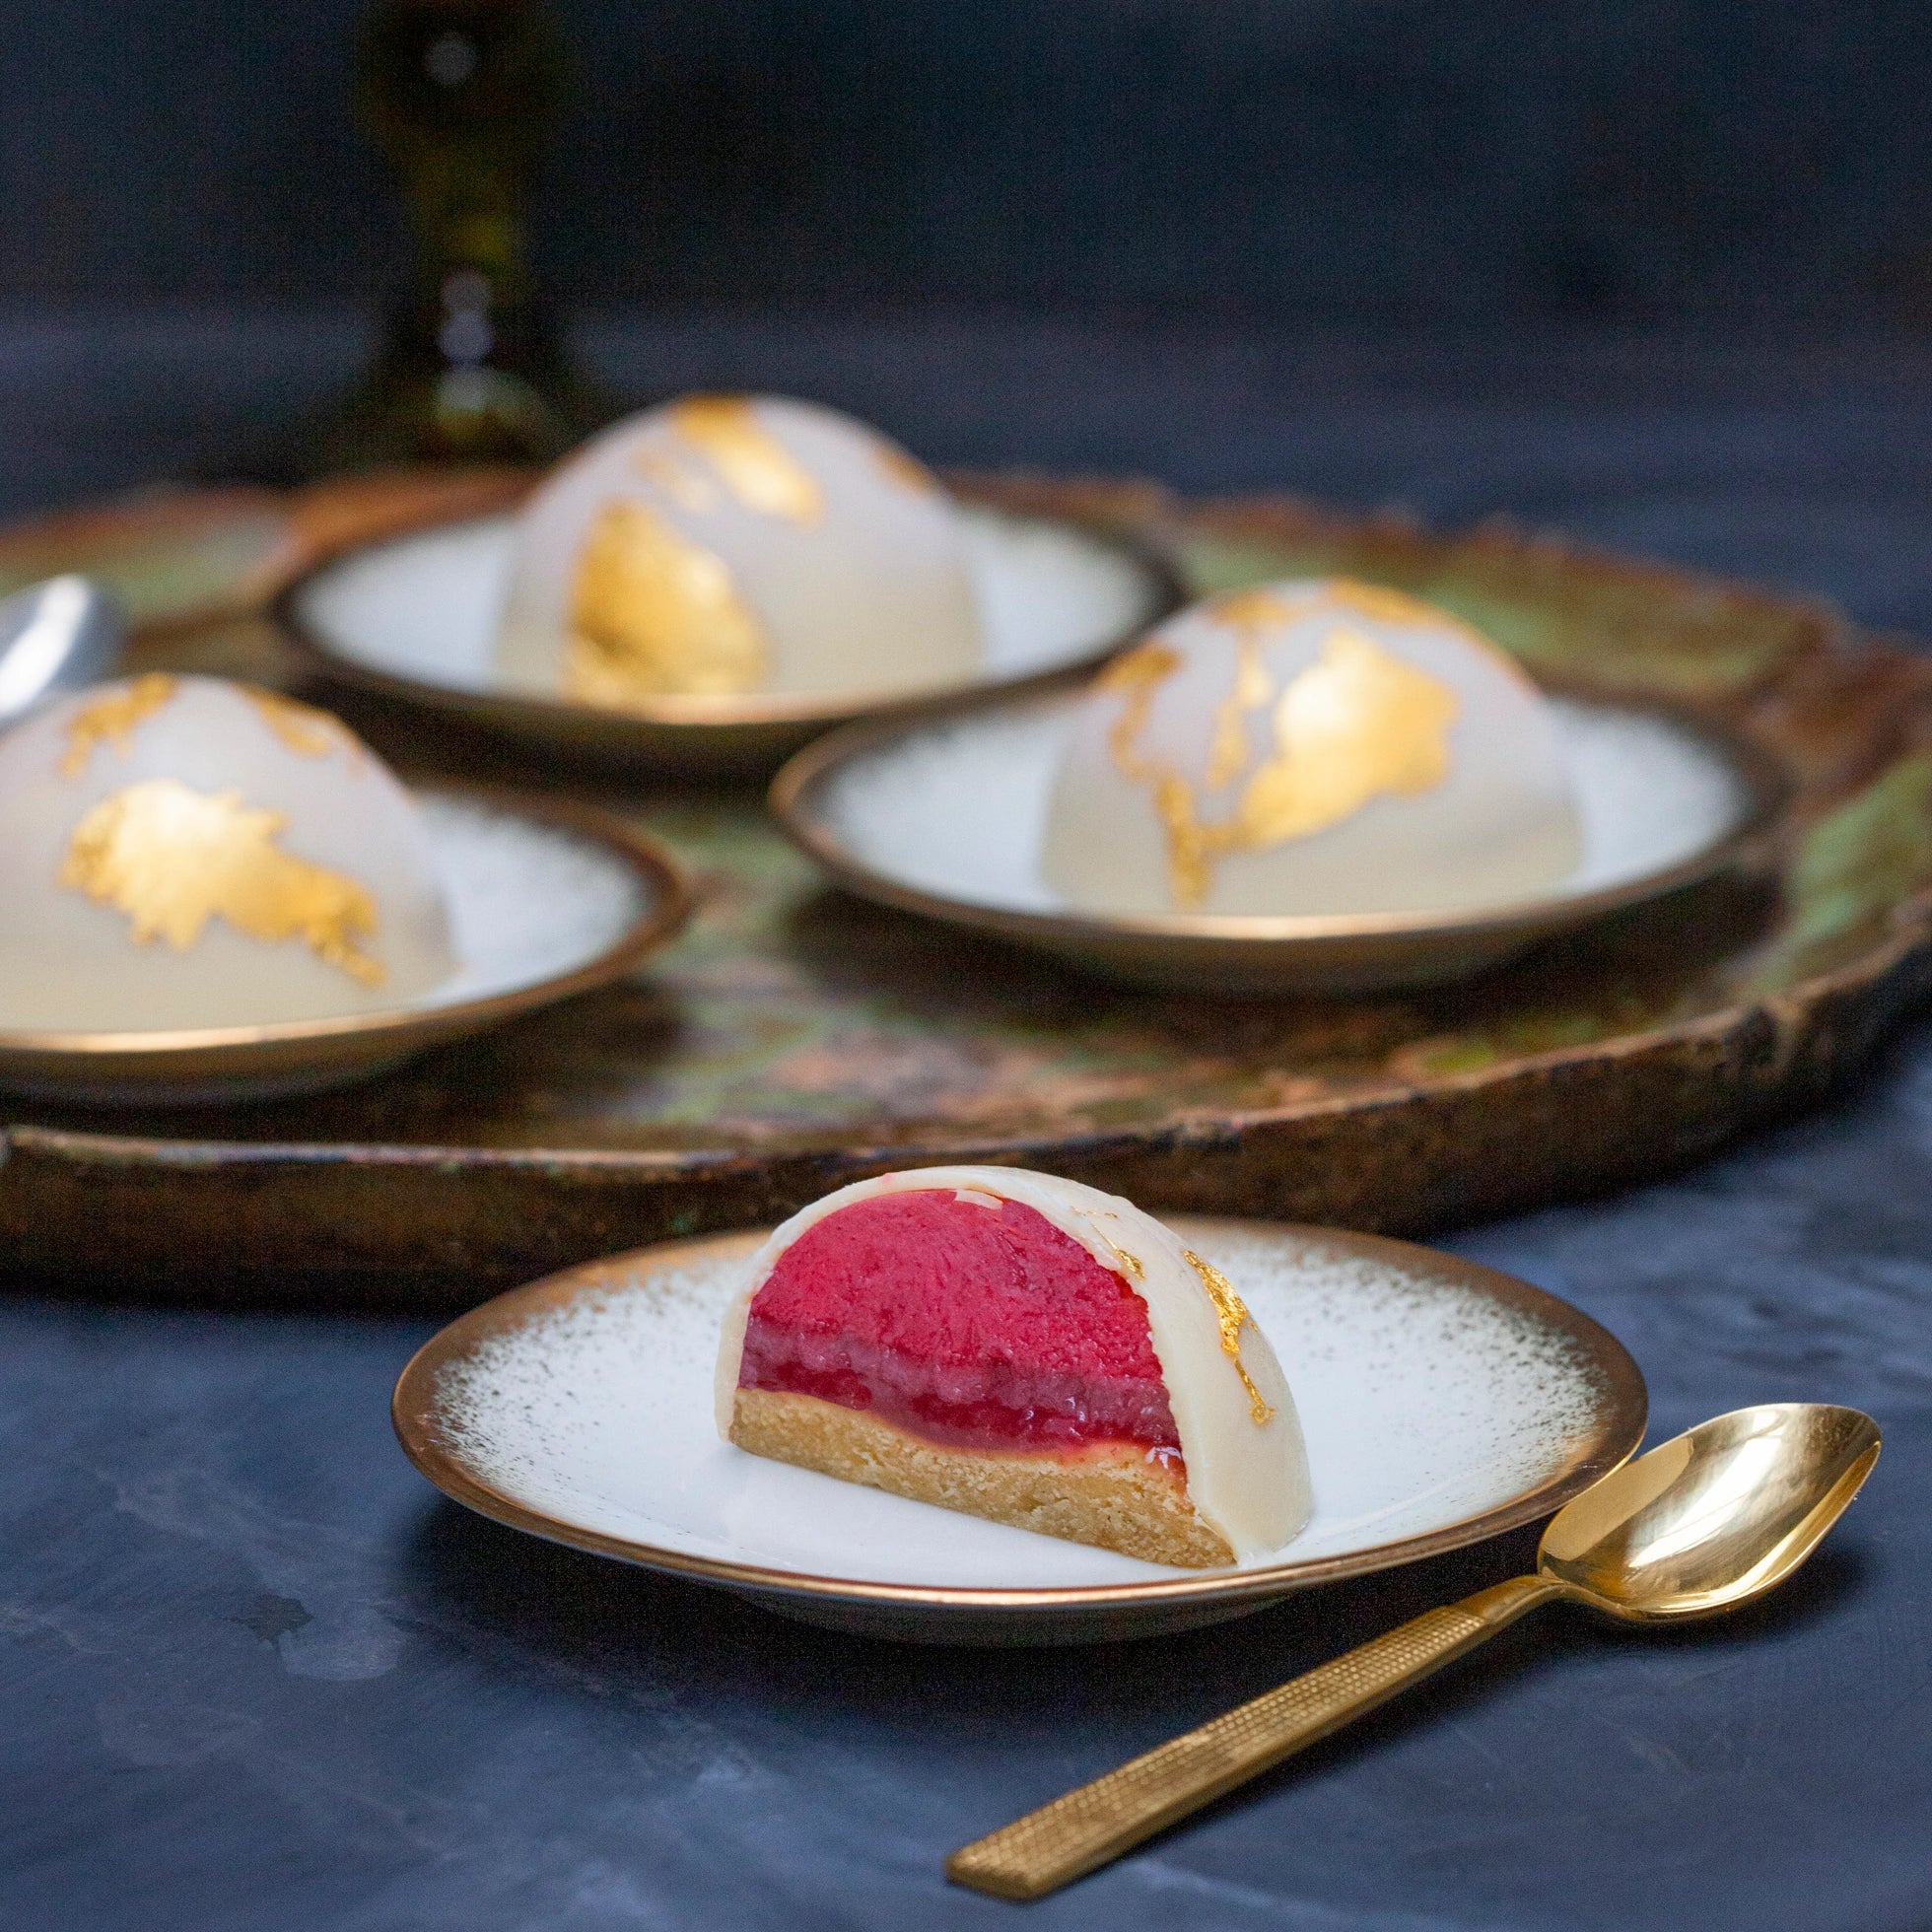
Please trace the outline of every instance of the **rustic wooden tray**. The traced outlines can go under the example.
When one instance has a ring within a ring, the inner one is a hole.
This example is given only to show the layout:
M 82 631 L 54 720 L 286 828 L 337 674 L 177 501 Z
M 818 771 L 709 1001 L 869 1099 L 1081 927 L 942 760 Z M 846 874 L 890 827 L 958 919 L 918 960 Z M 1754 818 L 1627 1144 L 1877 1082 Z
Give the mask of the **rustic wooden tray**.
M 134 1116 L 12 1103 L 0 1168 L 0 1251 L 14 1274 L 171 1294 L 361 1296 L 408 1305 L 465 1301 L 604 1251 L 777 1217 L 837 1183 L 909 1160 L 1016 1160 L 1072 1174 L 1160 1208 L 1416 1231 L 1634 1180 L 1703 1156 L 1767 1117 L 1810 1100 L 1858 1065 L 1925 981 L 1932 940 L 1932 663 L 1847 629 L 1829 610 L 1496 528 L 1439 537 L 1395 520 L 1346 520 L 1285 500 L 1185 506 L 1144 486 L 981 480 L 972 487 L 1016 507 L 1086 517 L 1160 545 L 1203 590 L 1291 572 L 1344 570 L 1411 587 L 1471 617 L 1547 678 L 1605 691 L 1661 694 L 1724 720 L 1784 760 L 1798 788 L 1798 807 L 1761 872 L 1625 917 L 1459 990 L 1285 1003 L 1216 1001 L 1117 989 L 831 891 L 765 819 L 758 790 L 641 789 L 573 774 L 566 790 L 636 816 L 700 874 L 706 897 L 687 936 L 637 979 L 337 1095 L 265 1105 Z M 90 567 L 125 575 L 149 619 L 137 658 L 287 681 L 293 662 L 258 611 L 278 584 L 326 549 L 430 514 L 471 512 L 510 486 L 400 481 L 282 500 L 249 492 L 136 509 L 0 538 L 0 581 L 59 566 L 84 534 Z M 542 785 L 560 775 L 463 728 L 323 689 L 404 770 Z

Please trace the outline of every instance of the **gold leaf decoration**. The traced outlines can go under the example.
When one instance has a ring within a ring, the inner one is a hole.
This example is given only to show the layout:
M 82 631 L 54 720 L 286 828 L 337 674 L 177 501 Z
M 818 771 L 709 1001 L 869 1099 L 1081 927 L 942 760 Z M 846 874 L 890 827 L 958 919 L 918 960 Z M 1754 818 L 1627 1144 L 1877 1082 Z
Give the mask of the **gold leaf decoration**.
M 706 514 L 716 509 L 719 501 L 718 489 L 711 480 L 699 471 L 681 462 L 669 451 L 659 448 L 646 448 L 635 455 L 634 466 L 638 472 L 660 489 L 683 509 L 698 515 Z
M 1241 1360 L 1240 1337 L 1243 1326 L 1253 1326 L 1252 1319 L 1231 1282 L 1216 1269 L 1193 1251 L 1183 1249 L 1184 1257 L 1195 1271 L 1215 1311 L 1223 1353 L 1230 1357 L 1249 1398 L 1252 1420 L 1259 1426 L 1272 1419 L 1275 1408 L 1264 1401 Z
M 669 417 L 675 434 L 705 456 L 730 493 L 748 509 L 802 524 L 817 523 L 823 513 L 822 489 L 813 474 L 760 422 L 749 399 L 741 396 L 691 396 L 672 406 Z
M 262 687 L 246 685 L 239 687 L 274 735 L 290 751 L 301 757 L 324 758 L 341 748 L 358 749 L 356 742 L 331 715 Z
M 1145 642 L 1108 664 L 1095 681 L 1096 690 L 1122 695 L 1124 704 L 1109 733 L 1109 751 L 1120 771 L 1133 783 L 1153 777 L 1153 767 L 1138 753 L 1138 742 L 1160 685 L 1181 666 L 1181 655 L 1169 647 Z
M 1204 780 L 1210 790 L 1222 789 L 1241 773 L 1250 755 L 1246 717 L 1266 706 L 1274 694 L 1274 686 L 1261 653 L 1266 629 L 1293 617 L 1293 607 L 1277 594 L 1263 588 L 1224 595 L 1209 606 L 1209 614 L 1236 632 L 1237 668 L 1234 686 L 1216 709 L 1214 732 Z
M 1305 836 L 1350 817 L 1377 794 L 1415 795 L 1440 784 L 1451 769 L 1447 734 L 1460 707 L 1454 691 L 1412 666 L 1363 634 L 1338 629 L 1324 642 L 1320 659 L 1292 679 L 1276 704 L 1274 752 L 1252 775 L 1242 793 L 1234 823 L 1241 847 L 1256 850 Z
M 1216 708 L 1208 759 L 1199 782 L 1142 752 L 1139 742 L 1160 685 L 1180 667 L 1181 656 L 1167 646 L 1146 643 L 1114 662 L 1096 687 L 1124 698 L 1108 735 L 1109 753 L 1124 779 L 1148 786 L 1166 839 L 1170 897 L 1183 910 L 1201 906 L 1212 888 L 1214 865 L 1229 853 L 1267 849 L 1343 822 L 1379 794 L 1414 795 L 1439 785 L 1450 772 L 1448 731 L 1460 709 L 1455 692 L 1362 633 L 1340 625 L 1324 641 L 1318 660 L 1295 676 L 1277 698 L 1262 653 L 1265 628 L 1337 601 L 1388 619 L 1428 609 L 1400 593 L 1347 584 L 1292 599 L 1265 588 L 1231 593 L 1208 606 L 1208 614 L 1237 631 L 1234 685 Z M 1209 822 L 1201 813 L 1199 791 L 1222 791 L 1240 777 L 1250 758 L 1248 719 L 1273 704 L 1273 749 L 1253 770 L 1227 817 Z
M 97 744 L 110 740 L 119 751 L 126 753 L 134 730 L 142 722 L 165 707 L 174 696 L 177 681 L 172 674 L 145 673 L 123 683 L 108 686 L 77 711 L 67 726 L 67 749 L 59 766 L 62 775 L 71 779 L 83 774 Z
M 563 677 L 565 695 L 582 702 L 620 711 L 642 699 L 665 695 L 725 695 L 759 689 L 767 676 L 767 646 L 761 624 L 739 596 L 724 559 L 686 537 L 642 503 L 622 501 L 607 504 L 590 528 L 578 563 Z
M 921 495 L 935 495 L 939 490 L 937 479 L 930 469 L 901 447 L 882 438 L 872 444 L 871 453 L 875 466 L 889 481 L 910 492 Z
M 150 780 L 126 788 L 94 804 L 74 830 L 59 881 L 127 916 L 138 943 L 161 939 L 178 951 L 192 947 L 211 919 L 219 918 L 250 937 L 272 943 L 298 936 L 322 960 L 368 988 L 381 984 L 384 968 L 357 945 L 377 932 L 378 915 L 373 895 L 355 878 L 301 860 L 274 843 L 287 822 L 282 812 L 245 805 L 238 793 L 202 794 L 172 780 Z

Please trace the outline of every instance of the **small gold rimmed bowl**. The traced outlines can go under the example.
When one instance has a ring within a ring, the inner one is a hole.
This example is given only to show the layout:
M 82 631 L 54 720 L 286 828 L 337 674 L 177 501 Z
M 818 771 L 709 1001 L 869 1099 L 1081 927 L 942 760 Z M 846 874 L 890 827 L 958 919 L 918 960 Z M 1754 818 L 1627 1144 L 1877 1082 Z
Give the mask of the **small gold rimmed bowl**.
M 1226 1274 L 1290 1369 L 1310 1463 L 1316 1514 L 1288 1548 L 1237 1568 L 1179 1570 L 918 1503 L 748 1454 L 718 1438 L 713 1378 L 721 1321 L 762 1233 L 669 1243 L 579 1268 L 501 1296 L 461 1316 L 421 1349 L 398 1380 L 391 1411 L 402 1446 L 429 1481 L 457 1501 L 521 1531 L 738 1593 L 776 1612 L 834 1627 L 938 1643 L 1054 1644 L 1150 1635 L 1243 1616 L 1301 1590 L 1462 1547 L 1548 1514 L 1621 1463 L 1642 1438 L 1647 1403 L 1640 1373 L 1616 1339 L 1575 1309 L 1528 1284 L 1455 1257 L 1380 1237 L 1251 1220 L 1169 1216 L 1181 1238 Z
M 1038 861 L 1056 770 L 1084 688 L 1070 677 L 1049 690 L 973 702 L 946 715 L 853 725 L 812 743 L 784 766 L 771 789 L 772 809 L 792 839 L 848 890 L 889 906 L 1014 941 L 1122 980 L 1204 992 L 1293 994 L 1445 982 L 1499 964 L 1541 940 L 1704 881 L 1753 860 L 1783 806 L 1789 781 L 1764 753 L 1701 720 L 1664 708 L 1552 695 L 1551 700 L 1581 821 L 1585 856 L 1570 879 L 1537 899 L 1445 912 L 1251 917 L 1183 914 L 1103 916 L 1071 910 L 1042 877 Z
M 505 681 L 494 661 L 496 630 L 512 564 L 516 518 L 499 515 L 444 522 L 340 554 L 299 579 L 277 600 L 278 619 L 309 665 L 331 679 L 469 721 L 533 745 L 605 761 L 698 770 L 773 769 L 786 755 L 827 728 L 862 718 L 907 714 L 962 695 L 955 689 L 888 693 L 750 693 L 727 697 L 662 697 L 624 711 L 593 709 Z M 970 690 L 1025 690 L 1069 669 L 1092 667 L 1181 603 L 1179 583 L 1158 556 L 1125 538 L 1080 524 L 961 503 L 968 561 L 980 607 L 986 654 L 983 677 Z
M 680 870 L 656 843 L 615 817 L 591 808 L 483 788 L 436 786 L 415 792 L 449 907 L 458 971 L 442 986 L 395 1009 L 260 1025 L 155 1032 L 0 1032 L 0 1089 L 41 1098 L 104 1105 L 217 1104 L 320 1089 L 373 1074 L 430 1048 L 482 1030 L 627 976 L 676 933 L 688 915 L 692 897 Z

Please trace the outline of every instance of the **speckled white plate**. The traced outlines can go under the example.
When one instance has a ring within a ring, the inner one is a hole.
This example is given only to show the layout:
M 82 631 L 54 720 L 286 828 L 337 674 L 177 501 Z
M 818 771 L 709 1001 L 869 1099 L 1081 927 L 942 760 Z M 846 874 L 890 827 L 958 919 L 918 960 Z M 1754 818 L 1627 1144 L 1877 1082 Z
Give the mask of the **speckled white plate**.
M 884 697 L 752 693 L 733 699 L 663 699 L 646 716 L 589 708 L 504 680 L 493 659 L 512 558 L 516 519 L 499 516 L 445 523 L 340 555 L 297 583 L 280 598 L 278 613 L 299 648 L 326 674 L 424 706 L 456 713 L 528 740 L 617 758 L 691 766 L 771 765 L 816 732 L 855 718 L 907 711 L 962 695 L 945 689 Z M 1159 560 L 1120 539 L 1069 523 L 1016 516 L 963 505 L 968 560 L 981 611 L 986 655 L 983 679 L 971 689 L 1012 689 L 1099 660 L 1179 604 L 1179 587 Z
M 1065 689 L 982 704 L 946 717 L 850 727 L 810 745 L 783 768 L 772 789 L 772 806 L 792 838 L 853 891 L 911 912 L 1000 934 L 1125 979 L 1191 989 L 1284 993 L 1418 984 L 1461 977 L 1507 959 L 1540 939 L 1700 881 L 1743 861 L 1783 805 L 1785 777 L 1753 747 L 1684 714 L 1557 697 L 1551 700 L 1582 823 L 1584 856 L 1573 875 L 1538 899 L 1446 912 L 1266 917 L 1103 915 L 1073 911 L 1040 875 L 1039 859 L 1053 783 L 1081 693 Z
M 590 808 L 480 789 L 438 787 L 416 793 L 449 908 L 457 972 L 405 1007 L 337 1018 L 166 1032 L 63 1033 L 0 1032 L 0 1089 L 95 1104 L 210 1104 L 316 1089 L 371 1074 L 424 1050 L 621 978 L 676 933 L 689 910 L 689 893 L 678 868 L 656 845 L 621 820 Z
M 1175 1570 L 927 1506 L 748 1455 L 717 1437 L 711 1385 L 721 1317 L 760 1233 L 664 1245 L 573 1271 L 492 1300 L 444 1330 L 407 1366 L 392 1404 L 399 1439 L 425 1476 L 461 1503 L 534 1534 L 724 1587 L 805 1620 L 935 1642 L 1059 1642 L 1154 1633 L 1245 1614 L 1299 1589 L 1451 1550 L 1546 1515 L 1628 1457 L 1643 1436 L 1647 1402 L 1638 1369 L 1612 1336 L 1570 1306 L 1527 1284 L 1458 1258 L 1378 1237 L 1262 1222 L 1172 1215 L 1171 1224 L 1233 1280 L 1285 1366 L 1306 1433 L 1316 1505 L 1312 1522 L 1285 1550 L 1234 1569 Z

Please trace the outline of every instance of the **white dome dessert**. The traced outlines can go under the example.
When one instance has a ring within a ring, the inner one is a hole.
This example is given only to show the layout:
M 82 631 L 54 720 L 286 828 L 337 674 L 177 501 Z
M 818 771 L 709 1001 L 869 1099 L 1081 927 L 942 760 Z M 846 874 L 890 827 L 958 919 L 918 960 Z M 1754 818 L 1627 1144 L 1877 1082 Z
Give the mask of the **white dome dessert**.
M 757 1252 L 722 1326 L 715 1394 L 721 1434 L 749 1451 L 928 1502 L 1190 1568 L 1264 1557 L 1301 1531 L 1313 1506 L 1304 1442 L 1290 1390 L 1275 1352 L 1226 1277 L 1132 1202 L 1062 1177 L 1006 1167 L 949 1166 L 896 1172 L 838 1189 L 786 1221 Z
M 958 509 L 924 466 L 878 433 L 836 411 L 785 398 L 692 395 L 651 410 L 608 429 L 558 467 L 522 510 L 498 651 L 499 674 L 514 688 L 608 709 L 660 710 L 669 701 L 739 700 L 750 694 L 888 696 L 969 682 L 980 670 L 980 629 Z
M 334 717 L 270 692 L 214 678 L 154 673 L 96 687 L 39 713 L 0 740 L 0 1031 L 121 1032 L 242 1026 L 338 1016 L 401 1006 L 447 980 L 455 968 L 446 901 L 415 802 L 377 757 Z
M 1096 680 L 1073 726 L 1055 782 L 1042 852 L 1042 875 L 1075 909 L 1103 914 L 1325 915 L 1445 912 L 1510 903 L 1543 893 L 1573 872 L 1581 854 L 1579 826 L 1552 710 L 1516 664 L 1463 621 L 1401 591 L 1336 579 L 1281 582 L 1201 602 L 1164 623 Z

